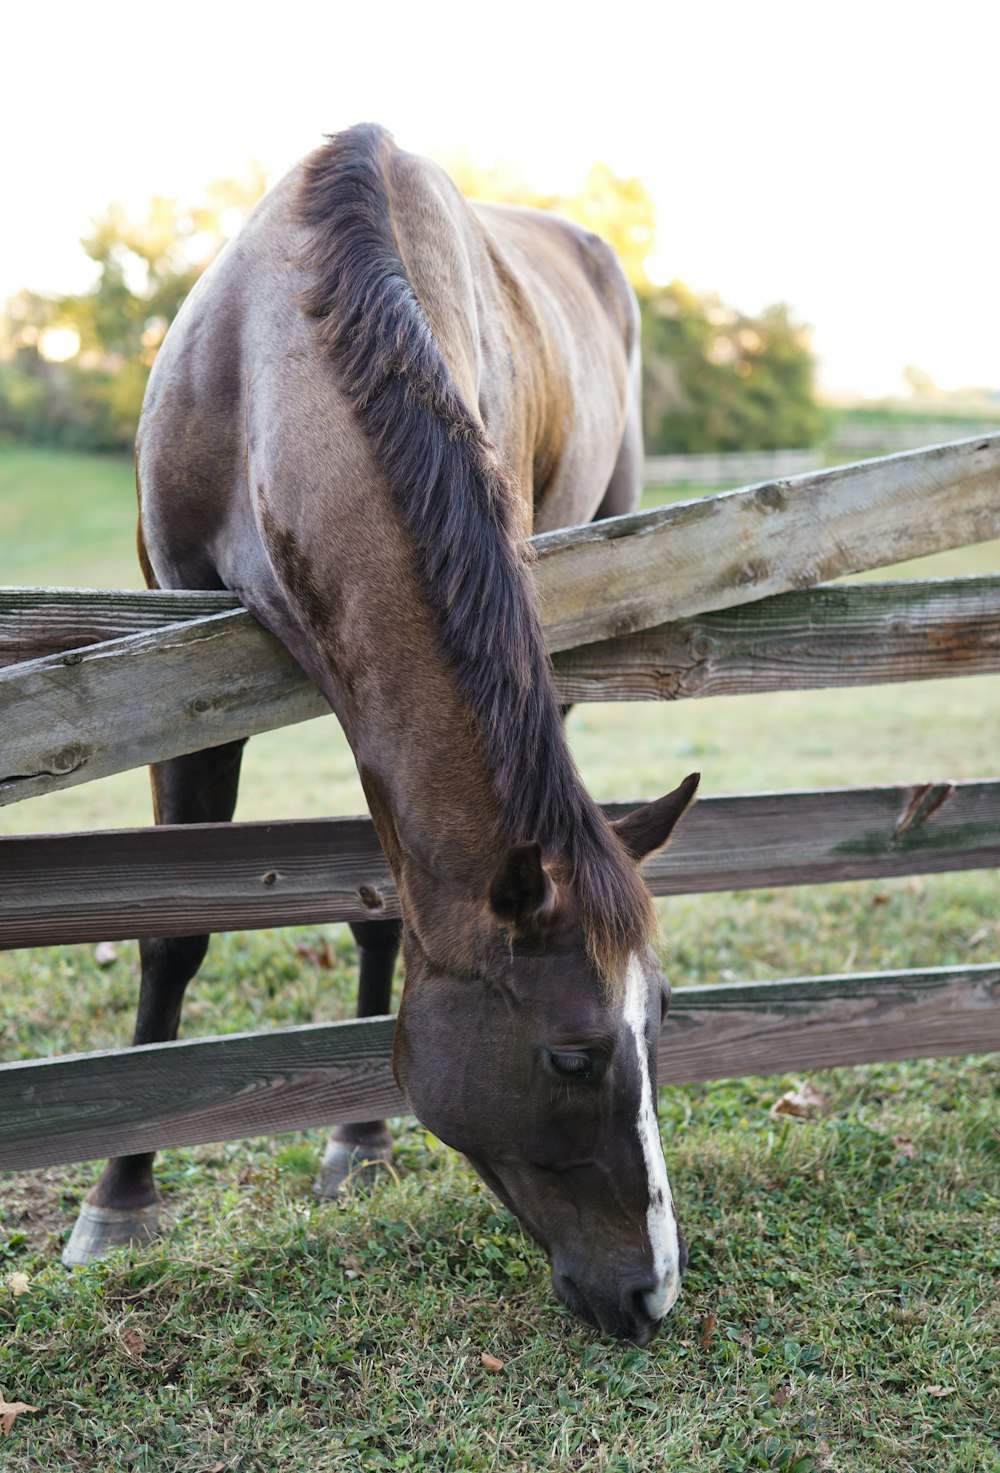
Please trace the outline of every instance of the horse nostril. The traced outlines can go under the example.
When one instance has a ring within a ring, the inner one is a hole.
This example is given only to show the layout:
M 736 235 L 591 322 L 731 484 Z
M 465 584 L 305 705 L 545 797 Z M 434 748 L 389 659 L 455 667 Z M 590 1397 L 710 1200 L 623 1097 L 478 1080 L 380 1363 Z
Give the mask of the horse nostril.
M 649 1314 L 649 1301 L 654 1291 L 651 1287 L 639 1287 L 631 1290 L 623 1297 L 622 1307 L 624 1311 L 637 1321 L 650 1320 L 660 1317 Z
M 646 1279 L 640 1282 L 634 1282 L 624 1290 L 620 1302 L 623 1313 L 636 1325 L 650 1327 L 650 1334 L 672 1308 L 679 1294 L 679 1275 L 672 1275 L 662 1280 Z

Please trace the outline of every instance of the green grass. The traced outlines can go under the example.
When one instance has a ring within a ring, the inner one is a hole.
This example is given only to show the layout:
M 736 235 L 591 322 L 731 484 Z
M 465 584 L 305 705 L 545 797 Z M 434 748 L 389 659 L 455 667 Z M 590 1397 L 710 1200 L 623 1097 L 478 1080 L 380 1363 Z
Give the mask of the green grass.
M 570 1320 L 550 1294 L 543 1258 L 459 1160 L 412 1122 L 399 1122 L 398 1172 L 369 1198 L 318 1206 L 309 1191 L 322 1133 L 162 1153 L 158 1166 L 170 1222 L 158 1244 L 67 1277 L 57 1263 L 93 1165 L 0 1178 L 0 1391 L 38 1406 L 0 1440 L 3 1473 L 207 1470 L 445 1469 L 672 1470 L 999 1473 L 1000 1367 L 996 1275 L 1000 1262 L 1000 1145 L 995 1067 L 982 1058 L 830 1070 L 813 1076 L 829 1107 L 819 1121 L 774 1123 L 768 1107 L 792 1079 L 747 1079 L 663 1090 L 660 1107 L 671 1180 L 693 1254 L 682 1300 L 663 1333 L 645 1352 L 613 1345 Z M 602 798 L 656 793 L 699 766 L 709 792 L 995 774 L 1000 681 L 958 680 L 925 685 L 642 706 L 577 707 L 570 719 L 571 738 L 589 785 Z M 993 871 L 882 882 L 678 898 L 659 903 L 673 983 L 987 961 L 1000 955 L 1000 886 Z M 134 585 L 130 470 L 118 462 L 11 452 L 0 456 L 0 582 Z M 189 997 L 182 1030 L 185 1037 L 345 1017 L 352 1009 L 353 956 L 345 927 L 219 936 Z M 88 946 L 0 954 L 0 1058 L 10 1060 L 120 1044 L 130 1032 L 138 975 L 137 947 L 122 943 L 117 962 L 99 968 Z M 331 719 L 254 740 L 248 751 L 241 817 L 356 811 L 362 804 L 347 751 Z M 131 774 L 1 811 L 0 831 L 148 822 L 146 778 Z M 936 559 L 937 574 L 998 568 L 996 545 Z M 13 1295 L 11 1273 L 27 1274 L 27 1292 Z M 493 1373 L 481 1364 L 484 1351 L 505 1363 Z
M 830 1113 L 815 1123 L 773 1125 L 767 1109 L 786 1080 L 747 1080 L 664 1091 L 661 1110 L 671 1173 L 693 1251 L 682 1301 L 664 1334 L 645 1352 L 612 1345 L 572 1322 L 549 1295 L 543 1259 L 461 1163 L 412 1123 L 401 1127 L 397 1175 L 365 1200 L 317 1207 L 308 1195 L 318 1136 L 165 1153 L 159 1173 L 173 1221 L 165 1237 L 144 1253 L 120 1254 L 69 1279 L 51 1261 L 91 1175 L 86 1169 L 48 1171 L 13 1184 L 5 1197 L 6 1265 L 29 1275 L 27 1293 L 0 1298 L 0 1384 L 41 1409 L 20 1419 L 5 1451 L 5 1469 L 264 1470 L 389 1469 L 742 1470 L 753 1469 L 986 1473 L 997 1468 L 997 1162 L 995 1081 L 985 1060 L 828 1071 L 822 1078 Z M 502 1371 L 487 1371 L 482 1353 L 502 1359 Z
M 30 449 L 1 449 L 0 454 L 0 585 L 103 587 L 144 587 L 135 552 L 136 514 L 135 480 L 131 462 L 128 458 Z

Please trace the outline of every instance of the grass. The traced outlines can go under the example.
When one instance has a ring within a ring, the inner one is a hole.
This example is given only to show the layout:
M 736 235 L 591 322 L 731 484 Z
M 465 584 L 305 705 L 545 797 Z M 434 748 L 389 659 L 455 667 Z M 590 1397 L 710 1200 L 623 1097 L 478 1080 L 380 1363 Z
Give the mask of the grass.
M 550 1295 L 543 1258 L 458 1159 L 413 1122 L 399 1122 L 396 1174 L 367 1198 L 319 1206 L 310 1196 L 321 1133 L 162 1153 L 158 1169 L 170 1220 L 161 1241 L 67 1277 L 56 1260 L 96 1168 L 86 1165 L 0 1179 L 0 1392 L 35 1405 L 0 1442 L 3 1473 L 122 1469 L 304 1473 L 332 1469 L 672 1470 L 996 1473 L 1000 1468 L 998 1102 L 995 1068 L 975 1057 L 826 1071 L 813 1077 L 828 1105 L 820 1120 L 772 1122 L 768 1108 L 791 1078 L 747 1079 L 663 1090 L 660 1109 L 671 1180 L 693 1253 L 683 1296 L 664 1333 L 645 1352 L 613 1345 L 570 1320 Z M 996 771 L 999 682 L 961 679 L 928 685 L 645 706 L 577 707 L 569 724 L 586 780 L 601 797 L 658 792 L 697 765 L 710 791 L 983 776 Z M 992 872 L 675 899 L 660 903 L 673 983 L 983 961 L 1000 955 L 998 876 Z M 130 471 L 118 462 L 11 452 L 0 456 L 0 582 L 133 585 Z M 323 1020 L 351 1012 L 354 959 L 345 927 L 219 936 L 185 1007 L 185 1036 Z M 0 954 L 0 1059 L 118 1045 L 129 1033 L 138 977 L 137 948 L 124 943 L 114 964 L 100 968 L 89 946 Z M 348 755 L 332 721 L 315 722 L 250 743 L 241 817 L 352 811 L 362 806 Z M 130 774 L 3 810 L 6 832 L 148 822 L 146 779 Z M 940 574 L 997 568 L 996 545 L 937 559 Z
M 767 1108 L 785 1081 L 750 1080 L 664 1091 L 661 1111 L 673 1182 L 693 1244 L 684 1297 L 666 1332 L 645 1352 L 609 1344 L 572 1321 L 549 1296 L 541 1257 L 456 1157 L 410 1123 L 399 1133 L 399 1174 L 362 1201 L 315 1206 L 308 1186 L 320 1140 L 314 1136 L 165 1153 L 160 1177 L 174 1220 L 165 1237 L 144 1253 L 120 1254 L 69 1279 L 52 1263 L 50 1244 L 65 1234 L 91 1174 L 85 1168 L 42 1173 L 12 1185 L 5 1204 L 7 1265 L 28 1275 L 27 1292 L 0 1299 L 0 1382 L 41 1409 L 20 1419 L 4 1452 L 10 1473 L 33 1470 L 384 1469 L 748 1470 L 946 1470 L 981 1473 L 997 1468 L 997 1194 L 996 1093 L 985 1060 L 829 1071 L 821 1080 L 831 1112 L 820 1122 L 772 1124 Z M 483 1366 L 483 1353 L 504 1362 L 497 1372 Z

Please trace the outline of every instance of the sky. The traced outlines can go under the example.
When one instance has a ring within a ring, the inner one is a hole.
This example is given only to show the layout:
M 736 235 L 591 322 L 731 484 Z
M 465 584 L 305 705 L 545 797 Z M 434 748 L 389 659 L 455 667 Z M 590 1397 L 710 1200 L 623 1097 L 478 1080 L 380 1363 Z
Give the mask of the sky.
M 0 237 L 0 300 L 21 287 L 64 292 L 86 286 L 92 269 L 78 243 L 91 218 L 115 198 L 138 212 L 153 193 L 195 200 L 211 180 L 240 174 L 255 157 L 274 179 L 330 132 L 364 119 L 385 123 L 402 146 L 443 160 L 463 151 L 481 165 L 510 160 L 536 188 L 573 192 L 596 158 L 644 181 L 658 204 L 658 276 L 681 279 L 750 313 L 780 299 L 813 328 L 821 387 L 829 393 L 900 393 L 904 365 L 915 364 L 943 388 L 1000 384 L 1000 201 L 998 187 L 1000 6 L 957 0 L 946 5 L 896 0 L 672 4 L 617 0 L 608 6 L 513 0 L 489 7 L 463 1 L 361 4 L 203 0 L 141 5 L 113 0 L 50 0 L 46 5 L 6 7 L 0 22 L 0 155 L 6 200 Z

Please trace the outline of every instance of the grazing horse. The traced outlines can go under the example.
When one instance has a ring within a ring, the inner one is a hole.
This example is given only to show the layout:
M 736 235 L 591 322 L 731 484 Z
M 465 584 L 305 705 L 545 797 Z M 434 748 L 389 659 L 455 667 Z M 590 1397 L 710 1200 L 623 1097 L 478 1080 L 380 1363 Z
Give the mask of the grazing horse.
M 406 979 L 392 1057 L 399 1084 L 418 1119 L 461 1152 L 549 1254 L 555 1291 L 570 1309 L 613 1335 L 645 1345 L 679 1294 L 682 1250 L 656 1122 L 656 1050 L 666 993 L 640 861 L 664 842 L 693 796 L 697 777 L 612 826 L 583 788 L 567 747 L 538 617 L 524 540 L 529 532 L 623 512 L 635 505 L 640 461 L 637 307 L 610 248 L 587 232 L 541 212 L 465 202 L 438 167 L 399 150 L 382 129 L 365 125 L 335 136 L 278 184 L 187 298 L 156 360 L 139 429 L 140 555 L 149 584 L 170 588 L 228 588 L 289 648 L 337 713 L 351 744 L 375 826 L 399 891 Z M 66 1258 L 72 1264 L 153 1230 L 157 1211 L 151 1154 L 111 1161 L 85 1203 Z M 241 742 L 157 764 L 152 776 L 157 823 L 229 821 L 235 809 Z M 144 942 L 136 1043 L 175 1037 L 185 988 L 206 954 L 207 936 Z M 387 1012 L 399 924 L 359 925 L 362 1013 Z M 385 1148 L 383 1122 L 337 1132 L 326 1172 L 336 1180 L 350 1154 Z

